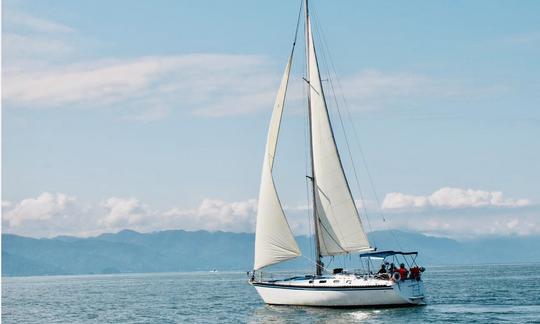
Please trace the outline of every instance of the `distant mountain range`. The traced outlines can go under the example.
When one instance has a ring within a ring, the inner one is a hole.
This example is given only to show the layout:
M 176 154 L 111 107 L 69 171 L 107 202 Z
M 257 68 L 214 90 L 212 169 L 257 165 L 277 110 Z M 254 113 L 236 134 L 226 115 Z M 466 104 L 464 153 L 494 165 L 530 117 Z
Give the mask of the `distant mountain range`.
M 2 233 L 2 276 L 11 276 L 86 274 L 111 273 L 156 272 L 226 270 L 251 270 L 253 262 L 254 233 L 240 233 L 172 230 L 149 233 L 139 233 L 128 229 L 114 234 L 103 234 L 96 237 L 82 238 L 62 236 L 49 239 L 37 239 Z M 419 262 L 425 265 L 532 262 L 540 262 L 540 236 L 495 238 L 461 242 L 450 239 L 427 236 L 418 233 L 381 231 L 369 233 L 370 240 L 377 243 L 378 250 L 390 249 L 419 250 Z M 303 257 L 280 266 L 287 268 L 311 268 L 310 262 Z M 300 235 L 297 239 L 301 249 L 310 255 L 310 238 Z

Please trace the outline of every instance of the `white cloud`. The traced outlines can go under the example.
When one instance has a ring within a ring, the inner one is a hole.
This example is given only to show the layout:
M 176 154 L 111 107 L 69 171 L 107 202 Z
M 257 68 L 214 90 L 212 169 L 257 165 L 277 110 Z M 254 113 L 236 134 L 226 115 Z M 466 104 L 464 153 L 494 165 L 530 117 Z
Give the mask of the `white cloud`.
M 133 225 L 139 225 L 144 222 L 148 221 L 148 217 L 152 214 L 151 213 L 147 205 L 140 203 L 136 198 L 121 198 L 113 197 L 106 200 L 102 205 L 107 210 L 107 214 L 102 218 L 98 220 L 97 225 L 107 229 L 116 228 L 129 228 Z
M 237 202 L 228 202 L 218 199 L 204 199 L 200 205 L 194 209 L 188 209 L 174 208 L 167 211 L 163 214 L 165 223 L 172 225 L 182 226 L 183 229 L 191 230 L 204 229 L 212 231 L 219 230 L 237 232 L 252 232 L 255 227 L 255 222 L 257 203 L 255 199 Z
M 403 193 L 394 192 L 392 193 L 388 193 L 383 201 L 382 206 L 383 209 L 398 209 L 409 208 L 413 207 L 416 208 L 420 208 L 424 207 L 428 205 L 428 198 L 421 196 L 416 196 L 403 194 Z
M 3 48 L 3 54 L 6 58 L 8 71 L 14 67 L 9 65 L 11 62 L 18 62 L 21 66 L 27 62 L 21 61 L 22 58 L 31 58 L 37 55 L 50 56 L 62 56 L 74 51 L 73 46 L 61 39 L 52 39 L 42 36 L 38 37 L 15 33 L 4 32 L 2 36 Z
M 413 209 L 430 208 L 444 208 L 448 209 L 486 207 L 522 207 L 530 205 L 530 201 L 526 199 L 522 199 L 504 198 L 501 191 L 490 191 L 467 189 L 444 187 L 427 196 L 419 196 L 411 195 L 395 192 L 387 194 L 382 204 L 382 208 L 386 210 Z
M 111 197 L 98 204 L 85 205 L 77 202 L 74 198 L 62 193 L 56 194 L 44 193 L 35 198 L 24 199 L 17 203 L 3 202 L 3 224 L 5 232 L 37 237 L 48 237 L 60 235 L 67 235 L 86 236 L 129 229 L 145 232 L 170 229 L 246 232 L 253 232 L 255 227 L 256 210 L 257 204 L 255 198 L 244 201 L 229 202 L 219 199 L 204 199 L 196 208 L 182 208 L 176 207 L 163 211 L 151 207 L 135 198 Z
M 69 195 L 44 193 L 37 197 L 24 199 L 19 202 L 3 202 L 3 224 L 4 232 L 36 237 L 48 237 L 60 235 L 88 236 L 128 229 L 147 232 L 171 229 L 246 232 L 253 232 L 255 228 L 257 204 L 255 199 L 231 202 L 220 199 L 204 198 L 198 206 L 191 208 L 174 207 L 162 210 L 154 208 L 135 198 L 112 197 L 96 204 L 82 204 Z M 385 222 L 368 208 L 371 230 L 378 230 L 391 228 L 416 231 L 428 234 L 458 238 L 471 238 L 484 235 L 540 235 L 540 211 L 538 207 L 522 200 L 504 199 L 500 194 L 475 190 L 469 192 L 464 199 L 462 194 L 451 194 L 444 190 L 436 195 L 430 195 L 420 202 L 401 198 L 397 202 L 401 209 L 385 209 Z M 307 209 L 303 206 L 285 208 L 290 227 L 296 235 L 309 234 L 312 223 Z M 432 208 L 416 208 L 412 206 L 427 206 L 432 196 L 438 197 L 432 202 L 448 207 Z M 456 207 L 465 205 L 471 208 Z M 493 208 L 495 207 L 514 207 L 512 208 Z M 367 216 L 361 211 L 363 219 Z
M 465 99 L 469 102 L 476 99 L 490 98 L 513 90 L 508 84 L 498 84 L 480 83 L 474 80 L 449 79 L 435 77 L 413 72 L 382 71 L 374 69 L 367 69 L 354 74 L 342 76 L 341 87 L 336 87 L 339 96 L 347 98 L 348 104 L 356 109 L 367 110 L 387 109 L 395 107 L 401 109 L 420 104 L 433 103 L 442 100 L 461 100 Z
M 33 108 L 112 107 L 121 105 L 126 106 L 137 106 L 144 111 L 131 118 L 146 121 L 163 117 L 173 107 L 186 110 L 199 115 L 212 116 L 222 116 L 249 112 L 267 108 L 272 100 L 276 78 L 274 72 L 269 70 L 267 60 L 259 56 L 215 54 L 191 54 L 187 55 L 146 57 L 128 60 L 112 60 L 57 66 L 48 66 L 30 70 L 6 69 L 3 96 L 8 104 Z
M 376 98 L 378 99 L 383 98 L 408 96 L 418 94 L 432 84 L 435 81 L 423 75 L 408 73 L 384 73 L 381 71 L 372 69 L 362 71 L 354 75 L 348 77 L 344 83 L 344 88 L 345 94 L 353 100 L 358 99 L 364 100 Z
M 516 209 L 493 209 L 485 208 L 463 209 L 432 210 L 416 211 L 411 210 L 398 213 L 386 213 L 385 216 L 387 220 L 385 223 L 377 219 L 371 221 L 377 229 L 393 229 L 414 231 L 430 235 L 447 237 L 461 239 L 473 239 L 481 236 L 540 235 L 540 211 L 538 207 L 521 207 Z
M 20 11 L 10 10 L 4 13 L 3 17 L 5 26 L 14 27 L 24 30 L 28 31 L 32 31 L 38 33 L 70 33 L 74 32 L 74 29 L 66 25 L 53 21 L 34 16 Z
M 162 119 L 173 110 L 180 109 L 192 114 L 215 117 L 247 113 L 271 107 L 278 80 L 279 70 L 270 69 L 267 58 L 254 55 L 204 54 L 167 55 L 126 58 L 103 57 L 80 62 L 77 58 L 92 42 L 87 41 L 72 28 L 63 24 L 40 18 L 9 8 L 4 12 L 3 53 L 4 57 L 3 74 L 3 99 L 6 107 L 32 109 L 57 108 L 61 109 L 104 108 L 123 110 L 120 114 L 125 119 L 146 122 Z
M 39 221 L 48 220 L 54 217 L 62 216 L 66 209 L 66 208 L 76 199 L 65 194 L 60 193 L 56 194 L 52 194 L 45 192 L 40 195 L 36 198 L 31 198 L 25 199 L 13 206 L 12 204 L 2 205 L 3 209 L 8 207 L 8 211 L 3 214 L 3 221 L 7 222 L 8 226 L 13 227 L 18 227 L 29 221 Z
M 140 57 L 126 60 L 111 59 L 70 64 L 32 66 L 31 70 L 18 66 L 8 66 L 5 73 L 4 98 L 8 104 L 38 109 L 49 108 L 131 107 L 135 106 L 139 112 L 127 118 L 142 121 L 152 121 L 165 117 L 171 109 L 182 109 L 196 115 L 215 117 L 243 114 L 270 109 L 276 91 L 279 70 L 272 66 L 267 58 L 253 55 L 203 54 Z M 433 79 L 422 75 L 402 73 L 385 73 L 375 70 L 367 70 L 345 78 L 344 94 L 355 106 L 377 108 L 384 107 L 390 103 L 412 97 L 419 98 L 442 96 L 467 96 L 471 94 L 500 92 L 502 88 L 465 86 L 458 83 Z M 70 49 L 62 43 L 42 44 L 40 40 L 18 39 L 19 47 L 28 49 L 34 46 L 39 50 L 51 52 L 55 48 L 62 53 Z M 299 100 L 297 93 L 291 89 L 288 103 Z M 17 42 L 12 41 L 11 47 L 17 48 Z
M 65 58 L 67 55 L 75 52 L 75 37 L 77 36 L 74 29 L 66 25 L 53 21 L 34 16 L 12 8 L 6 7 L 3 14 L 2 50 L 4 71 L 36 64 L 40 65 L 44 62 L 54 61 L 55 58 Z
M 6 23 L 7 29 L 4 33 L 4 71 L 3 98 L 8 107 L 23 107 L 27 109 L 59 108 L 63 109 L 98 108 L 123 109 L 123 119 L 146 122 L 150 122 L 164 118 L 171 112 L 179 109 L 199 116 L 216 117 L 244 114 L 270 109 L 277 89 L 281 65 L 274 66 L 267 58 L 251 55 L 212 54 L 207 53 L 124 58 L 104 57 L 83 62 L 74 60 L 90 42 L 83 40 L 85 35 L 78 35 L 74 29 L 66 25 L 18 12 L 9 12 Z M 342 76 L 344 96 L 356 107 L 379 109 L 398 104 L 431 98 L 480 96 L 509 90 L 503 86 L 465 84 L 459 81 L 445 80 L 409 72 L 385 72 L 373 69 L 369 69 L 350 75 Z M 288 98 L 290 107 L 294 107 L 293 102 L 300 102 L 299 94 L 303 91 L 296 91 L 292 82 Z
M 410 230 L 438 236 L 443 236 L 461 239 L 471 239 L 479 236 L 498 235 L 540 235 L 540 210 L 527 199 L 505 198 L 501 191 L 490 191 L 444 187 L 427 196 L 410 195 L 397 192 L 387 194 L 382 204 L 382 208 L 387 222 L 375 218 L 371 219 L 374 228 L 381 229 L 392 228 L 402 230 Z

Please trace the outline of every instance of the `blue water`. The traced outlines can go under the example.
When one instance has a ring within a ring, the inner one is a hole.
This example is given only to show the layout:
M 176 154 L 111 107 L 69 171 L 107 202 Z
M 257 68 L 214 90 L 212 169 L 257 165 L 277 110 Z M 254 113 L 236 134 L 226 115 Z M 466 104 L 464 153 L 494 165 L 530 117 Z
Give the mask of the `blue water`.
M 245 273 L 179 273 L 37 277 L 2 278 L 2 323 L 161 323 L 270 322 L 317 323 L 333 322 L 402 323 L 406 322 L 491 323 L 502 322 L 527 323 L 540 323 L 540 264 L 523 265 L 506 265 L 443 267 L 428 268 L 424 276 L 428 297 L 428 305 L 423 307 L 382 309 L 336 309 L 303 307 L 269 306 L 263 304 L 253 288 L 247 284 Z

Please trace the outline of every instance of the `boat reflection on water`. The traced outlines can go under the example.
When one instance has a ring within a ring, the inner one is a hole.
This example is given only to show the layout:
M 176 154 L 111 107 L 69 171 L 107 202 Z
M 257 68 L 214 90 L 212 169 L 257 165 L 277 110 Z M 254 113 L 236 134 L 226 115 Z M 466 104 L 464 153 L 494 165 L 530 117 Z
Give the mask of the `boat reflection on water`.
M 262 305 L 254 310 L 247 320 L 248 323 L 324 323 L 332 322 L 337 323 L 366 322 L 383 322 L 387 320 L 400 322 L 400 318 L 410 320 L 424 316 L 425 307 L 415 308 L 408 307 L 386 308 L 334 308 L 320 307 L 298 306 L 266 305 Z

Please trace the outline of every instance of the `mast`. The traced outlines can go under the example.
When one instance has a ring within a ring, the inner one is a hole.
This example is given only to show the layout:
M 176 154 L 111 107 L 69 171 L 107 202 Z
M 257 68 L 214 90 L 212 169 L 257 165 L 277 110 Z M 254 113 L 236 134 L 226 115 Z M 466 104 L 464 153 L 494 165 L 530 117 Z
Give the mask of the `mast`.
M 310 140 L 311 175 L 310 178 L 312 182 L 312 199 L 314 226 L 314 235 L 316 258 L 316 275 L 322 275 L 323 265 L 321 261 L 321 257 L 319 237 L 319 220 L 317 215 L 316 200 L 316 181 L 314 171 L 313 144 L 312 118 L 311 113 L 311 94 L 309 80 L 310 71 L 309 48 L 309 33 L 311 33 L 311 27 L 309 17 L 309 11 L 308 0 L 305 0 L 305 13 L 306 29 L 305 33 L 306 41 L 306 79 L 308 91 L 307 99 L 308 109 L 309 128 Z

